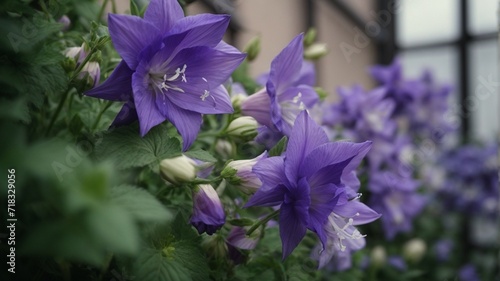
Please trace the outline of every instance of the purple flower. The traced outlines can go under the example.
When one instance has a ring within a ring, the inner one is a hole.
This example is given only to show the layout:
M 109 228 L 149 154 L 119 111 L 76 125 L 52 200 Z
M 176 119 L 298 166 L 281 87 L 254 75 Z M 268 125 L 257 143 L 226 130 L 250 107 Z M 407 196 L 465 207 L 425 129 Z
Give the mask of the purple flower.
M 439 261 L 444 262 L 448 260 L 451 252 L 453 248 L 453 241 L 449 239 L 444 239 L 437 241 L 434 247 L 435 252 L 436 256 Z
M 152 128 L 166 120 L 175 126 L 183 138 L 183 149 L 187 150 L 195 139 L 202 123 L 202 114 L 210 114 L 229 113 L 233 111 L 227 91 L 221 84 L 226 81 L 233 71 L 246 56 L 221 40 L 229 22 L 229 16 L 204 14 L 185 17 L 179 3 L 174 0 L 151 0 L 143 19 L 135 16 L 110 14 L 108 19 L 111 38 L 116 49 L 123 59 L 111 75 L 102 85 L 85 93 L 86 95 L 114 101 L 126 102 L 113 123 L 116 126 L 128 124 L 138 119 L 142 137 Z
M 256 246 L 259 240 L 260 235 L 260 231 L 253 232 L 250 236 L 246 235 L 247 228 L 239 227 L 233 227 L 228 235 L 226 239 L 228 250 L 228 254 L 231 259 L 236 264 L 242 263 L 245 259 L 245 257 L 240 250 L 253 250 Z
M 391 65 L 386 66 L 380 65 L 373 66 L 370 71 L 374 79 L 381 83 L 387 90 L 385 97 L 394 101 L 395 105 L 394 115 L 399 115 L 405 112 L 409 106 L 411 106 L 415 99 L 425 91 L 425 85 L 420 81 L 404 80 L 402 66 L 400 61 L 397 57 Z
M 448 203 L 452 208 L 469 213 L 487 214 L 494 217 L 498 217 L 500 205 L 498 183 L 498 171 L 499 167 L 497 155 L 498 149 L 496 143 L 485 147 L 471 145 L 465 146 L 446 152 L 442 158 L 441 162 L 445 169 L 447 174 L 447 182 L 444 189 L 442 190 L 441 195 Z
M 368 205 L 378 212 L 382 214 L 382 222 L 387 239 L 393 239 L 396 234 L 400 232 L 407 232 L 411 230 L 413 220 L 424 208 L 426 201 L 423 196 L 415 192 L 420 184 L 411 178 L 402 177 L 399 175 L 389 171 L 372 173 L 370 181 L 368 186 L 372 194 Z
M 341 99 L 339 103 L 333 104 L 325 113 L 323 117 L 323 123 L 330 126 L 341 125 L 345 136 L 356 140 L 373 139 L 377 137 L 389 138 L 395 134 L 396 124 L 391 118 L 395 106 L 394 102 L 388 99 L 384 99 L 386 92 L 386 88 L 377 88 L 368 92 L 364 91 L 360 85 L 356 85 L 351 89 L 341 88 L 337 89 Z
M 317 247 L 319 264 L 319 269 L 328 264 L 330 260 L 339 261 L 339 259 L 349 259 L 349 268 L 350 266 L 350 258 L 352 252 L 362 249 L 366 243 L 364 237 L 355 226 L 368 223 L 378 219 L 380 215 L 364 204 L 359 201 L 359 196 L 349 200 L 343 204 L 339 201 L 330 214 L 327 221 L 323 226 L 323 230 L 326 236 L 326 246 L 324 243 L 321 248 Z M 340 270 L 338 266 L 336 270 Z M 347 268 L 342 267 L 342 270 Z
M 401 271 L 405 271 L 407 268 L 406 262 L 404 260 L 401 256 L 390 256 L 388 259 L 388 264 L 397 269 Z
M 225 215 L 223 207 L 217 193 L 211 185 L 207 184 L 198 185 L 197 190 L 193 192 L 193 213 L 190 222 L 198 231 L 200 235 L 205 232 L 210 235 L 214 234 L 217 230 L 223 226 L 225 222 Z
M 280 206 L 279 223 L 284 259 L 292 252 L 306 234 L 307 229 L 316 233 L 325 249 L 327 242 L 329 228 L 349 226 L 354 225 L 354 220 L 373 220 L 373 214 L 378 217 L 371 209 L 362 207 L 358 201 L 350 199 L 343 180 L 352 177 L 352 173 L 369 150 L 371 143 L 329 142 L 327 135 L 309 116 L 307 112 L 302 112 L 297 118 L 284 155 L 261 160 L 254 166 L 253 171 L 259 177 L 263 184 L 261 188 L 247 202 L 246 207 L 255 206 Z M 353 233 L 344 233 L 347 240 Z M 330 225 L 333 219 L 335 225 Z
M 319 99 L 317 94 L 310 83 L 314 83 L 314 73 L 308 64 L 304 64 L 303 55 L 303 34 L 300 34 L 291 41 L 274 59 L 271 64 L 271 69 L 266 84 L 265 88 L 252 95 L 242 103 L 242 113 L 253 117 L 261 124 L 266 126 L 274 132 L 289 135 L 295 120 L 301 111 L 308 109 L 315 105 Z
M 462 281 L 480 281 L 480 279 L 477 273 L 475 266 L 471 264 L 467 264 L 460 269 L 459 274 L 459 280 Z

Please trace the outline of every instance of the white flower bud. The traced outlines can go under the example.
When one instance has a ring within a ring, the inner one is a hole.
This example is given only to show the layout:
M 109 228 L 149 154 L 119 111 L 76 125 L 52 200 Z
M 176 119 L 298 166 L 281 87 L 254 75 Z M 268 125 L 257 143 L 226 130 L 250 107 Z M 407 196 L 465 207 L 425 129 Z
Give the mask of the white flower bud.
M 328 53 L 327 45 L 323 43 L 315 43 L 305 49 L 304 52 L 304 57 L 307 59 L 311 60 L 315 60 L 320 58 L 324 56 Z
M 404 246 L 403 251 L 404 257 L 408 260 L 412 262 L 419 262 L 425 254 L 427 246 L 426 245 L 425 241 L 419 238 L 414 238 L 406 243 Z
M 222 139 L 218 139 L 216 142 L 215 146 L 215 150 L 222 158 L 223 159 L 229 159 L 233 153 L 233 147 L 231 143 L 227 141 Z
M 236 185 L 244 192 L 250 194 L 254 193 L 261 187 L 262 183 L 255 173 L 254 175 L 252 170 L 255 164 L 262 159 L 267 158 L 267 152 L 265 152 L 255 158 L 246 160 L 238 160 L 229 162 L 224 169 L 221 174 L 223 177 L 228 178 L 230 182 Z
M 256 120 L 252 117 L 248 116 L 244 116 L 236 119 L 231 122 L 227 129 L 227 133 L 231 136 L 240 137 L 248 137 L 256 134 L 257 132 L 257 128 L 258 124 Z
M 64 52 L 64 55 L 69 58 L 73 59 L 76 61 L 78 61 L 80 56 L 80 53 L 82 49 L 82 47 L 69 47 L 71 48 L 67 48 Z
M 165 159 L 160 162 L 160 168 L 161 174 L 164 179 L 174 184 L 191 181 L 196 177 L 196 162 L 193 160 L 183 155 L 173 158 Z
M 375 246 L 371 252 L 371 260 L 374 266 L 377 267 L 381 267 L 384 265 L 385 265 L 387 258 L 387 254 L 385 248 L 382 246 Z

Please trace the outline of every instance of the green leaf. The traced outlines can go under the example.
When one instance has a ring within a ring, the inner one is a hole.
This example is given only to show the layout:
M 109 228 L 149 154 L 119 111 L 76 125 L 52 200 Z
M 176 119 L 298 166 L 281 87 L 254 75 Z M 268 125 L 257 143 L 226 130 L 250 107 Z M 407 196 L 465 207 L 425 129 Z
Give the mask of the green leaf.
M 274 147 L 270 149 L 269 153 L 269 157 L 278 156 L 280 156 L 283 152 L 285 149 L 287 145 L 288 139 L 285 135 Z
M 118 254 L 136 254 L 139 249 L 139 240 L 138 229 L 130 215 L 121 208 L 114 206 L 106 205 L 95 209 L 90 212 L 87 219 L 89 224 L 90 230 L 94 239 L 109 250 Z
M 161 250 L 151 249 L 144 249 L 137 259 L 134 268 L 134 275 L 137 280 L 146 281 L 154 281 L 175 280 L 182 281 L 192 280 L 192 279 L 188 270 L 183 264 L 173 259 L 164 256 Z
M 140 136 L 137 124 L 129 126 L 123 127 L 114 130 L 104 135 L 104 137 L 96 142 L 95 156 L 100 160 L 109 159 L 113 162 L 118 169 L 123 169 L 135 167 L 142 167 L 155 164 L 156 166 L 162 159 L 169 158 L 176 156 L 181 153 L 181 145 L 178 139 L 174 136 L 169 136 L 167 132 L 168 130 L 166 125 L 159 125 L 150 130 L 148 134 L 144 137 Z
M 199 240 L 200 236 L 199 237 L 193 228 L 189 223 L 188 221 L 180 211 L 176 216 L 172 224 L 174 226 L 176 226 L 172 228 L 172 234 L 178 239 L 188 240 L 195 241 Z
M 195 149 L 197 150 L 192 150 L 185 153 L 186 156 L 200 160 L 206 162 L 217 162 L 217 159 L 208 152 L 200 149 Z
M 28 104 L 25 99 L 18 99 L 14 100 L 0 99 L 0 118 L 11 119 L 16 121 L 19 120 L 28 123 L 31 119 L 29 112 Z
M 151 222 L 163 222 L 172 219 L 173 217 L 172 213 L 165 208 L 155 197 L 145 190 L 131 186 L 123 185 L 112 188 L 110 193 L 111 202 L 121 207 L 126 210 L 138 221 Z
M 189 272 L 191 277 L 193 281 L 200 281 L 209 280 L 209 268 L 206 259 L 204 255 L 198 247 L 184 241 L 179 241 L 170 245 L 174 248 L 172 258 L 176 261 L 184 265 Z
M 46 222 L 35 228 L 29 232 L 28 236 L 20 247 L 20 253 L 39 256 L 49 256 L 67 259 L 71 261 L 82 262 L 97 266 L 101 266 L 105 259 L 107 254 L 102 248 L 93 238 L 90 234 L 88 228 L 76 221 L 70 221 L 58 220 L 56 221 Z
M 140 16 L 140 11 L 137 5 L 134 0 L 131 0 L 130 3 L 130 7 L 131 15 Z

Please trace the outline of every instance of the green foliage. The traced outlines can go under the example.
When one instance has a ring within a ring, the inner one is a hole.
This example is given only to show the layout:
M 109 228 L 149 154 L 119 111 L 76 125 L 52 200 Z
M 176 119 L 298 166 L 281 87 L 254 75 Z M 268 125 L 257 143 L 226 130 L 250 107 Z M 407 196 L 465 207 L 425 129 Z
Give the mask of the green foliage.
M 217 160 L 213 155 L 206 151 L 199 149 L 195 149 L 197 150 L 191 150 L 186 152 L 185 155 L 189 157 L 193 158 L 206 162 L 217 162 Z
M 167 125 L 160 125 L 153 128 L 144 138 L 138 134 L 139 130 L 137 124 L 134 125 L 118 128 L 106 133 L 101 140 L 96 143 L 95 155 L 97 159 L 102 160 L 107 159 L 111 160 L 118 169 L 123 169 L 135 167 L 153 166 L 158 165 L 161 160 L 177 156 L 181 153 L 181 144 L 179 140 L 176 136 L 172 136 L 168 131 Z
M 285 135 L 274 147 L 269 150 L 269 157 L 278 156 L 282 155 L 282 154 L 286 148 L 288 141 L 288 139 Z
M 157 199 L 148 192 L 142 189 L 126 185 L 121 185 L 111 189 L 110 196 L 112 203 L 117 205 L 128 211 L 136 220 L 143 222 L 157 223 L 166 221 L 172 219 L 173 217 L 170 211 L 165 208 Z

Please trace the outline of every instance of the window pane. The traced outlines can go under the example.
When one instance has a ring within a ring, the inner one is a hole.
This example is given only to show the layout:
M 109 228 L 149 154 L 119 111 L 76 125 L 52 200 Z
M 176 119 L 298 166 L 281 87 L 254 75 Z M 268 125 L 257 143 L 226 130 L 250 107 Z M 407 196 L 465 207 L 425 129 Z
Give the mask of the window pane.
M 500 84 L 498 76 L 498 52 L 496 39 L 487 41 L 471 43 L 470 55 L 470 86 L 469 109 L 472 114 L 471 120 L 473 139 L 487 141 L 491 141 L 498 135 L 499 129 L 499 102 L 498 91 Z
M 452 85 L 454 89 L 449 98 L 450 112 L 456 112 L 458 104 L 460 90 L 458 87 L 457 79 L 458 75 L 458 52 L 455 46 L 447 46 L 445 47 L 438 47 L 429 49 L 411 50 L 401 52 L 399 56 L 401 59 L 404 71 L 404 76 L 411 79 L 420 77 L 425 70 L 429 70 L 432 72 L 436 82 L 440 84 L 447 84 Z M 446 138 L 447 144 L 453 144 L 458 142 L 459 130 Z M 457 122 L 460 122 L 460 116 L 457 116 Z
M 455 0 L 400 0 L 397 10 L 397 21 L 396 25 L 397 31 L 397 41 L 400 46 L 408 46 L 441 41 L 449 41 L 457 38 L 459 34 L 459 1 Z
M 497 24 L 498 0 L 469 0 L 468 3 L 469 27 L 468 25 L 469 31 L 473 34 L 477 34 L 493 32 L 497 31 Z

